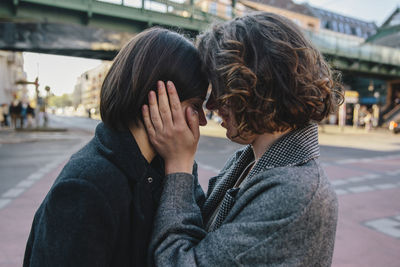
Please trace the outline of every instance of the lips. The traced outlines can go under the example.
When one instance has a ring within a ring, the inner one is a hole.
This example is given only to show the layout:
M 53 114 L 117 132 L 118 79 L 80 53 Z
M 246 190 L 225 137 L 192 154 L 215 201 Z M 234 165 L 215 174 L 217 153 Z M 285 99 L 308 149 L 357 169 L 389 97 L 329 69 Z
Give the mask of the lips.
M 225 116 L 221 116 L 222 120 L 221 126 L 225 128 L 226 128 L 228 122 L 228 118 Z

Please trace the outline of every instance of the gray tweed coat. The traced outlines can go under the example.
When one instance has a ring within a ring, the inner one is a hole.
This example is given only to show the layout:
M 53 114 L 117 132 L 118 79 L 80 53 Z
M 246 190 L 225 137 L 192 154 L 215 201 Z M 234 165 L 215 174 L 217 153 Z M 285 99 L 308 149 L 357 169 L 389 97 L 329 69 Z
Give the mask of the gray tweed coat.
M 317 125 L 313 124 L 291 132 L 275 142 L 257 163 L 238 189 L 231 189 L 242 170 L 254 157 L 250 146 L 245 147 L 232 156 L 219 175 L 210 179 L 209 188 L 205 202 L 196 177 L 183 173 L 172 174 L 166 177 L 165 184 L 156 217 L 150 249 L 150 263 L 159 266 L 330 266 L 333 252 L 337 219 L 337 198 L 318 160 L 319 153 Z M 217 208 L 218 212 L 209 229 L 204 228 L 208 220 Z

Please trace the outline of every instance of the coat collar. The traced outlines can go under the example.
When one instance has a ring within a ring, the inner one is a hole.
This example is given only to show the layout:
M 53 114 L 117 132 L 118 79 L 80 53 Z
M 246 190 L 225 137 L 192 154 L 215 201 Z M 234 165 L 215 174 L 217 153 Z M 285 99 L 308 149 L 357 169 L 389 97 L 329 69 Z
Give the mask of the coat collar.
M 294 166 L 304 163 L 314 158 L 319 157 L 318 130 L 317 124 L 310 124 L 304 127 L 294 130 L 281 137 L 268 149 L 257 163 L 249 174 L 249 179 L 263 170 L 279 167 Z M 251 146 L 247 146 L 244 150 L 252 150 Z M 245 153 L 248 155 L 251 153 Z
M 161 170 L 162 164 L 162 159 L 157 155 L 150 165 L 142 154 L 139 147 L 129 129 L 126 129 L 122 131 L 116 131 L 111 129 L 101 122 L 96 128 L 94 140 L 99 153 L 115 164 L 131 181 L 136 182 L 142 179 L 149 171 L 154 172 L 154 169 L 157 169 L 157 174 L 158 172 L 161 176 L 163 171 Z
M 256 164 L 242 184 L 247 183 L 251 178 L 265 170 L 279 167 L 283 167 L 299 165 L 319 156 L 318 133 L 318 128 L 317 124 L 311 124 L 301 128 L 297 129 L 290 132 L 278 139 L 264 154 Z M 239 188 L 231 189 L 234 184 L 243 170 L 254 158 L 254 154 L 251 145 L 248 145 L 237 154 L 233 165 L 225 172 L 220 174 L 221 180 L 215 186 L 210 193 L 202 209 L 204 221 L 208 222 L 215 209 L 219 208 L 215 221 L 211 223 L 208 230 L 212 231 L 218 228 L 226 217 L 234 203 L 234 195 L 238 192 Z M 217 207 L 221 204 L 220 208 Z

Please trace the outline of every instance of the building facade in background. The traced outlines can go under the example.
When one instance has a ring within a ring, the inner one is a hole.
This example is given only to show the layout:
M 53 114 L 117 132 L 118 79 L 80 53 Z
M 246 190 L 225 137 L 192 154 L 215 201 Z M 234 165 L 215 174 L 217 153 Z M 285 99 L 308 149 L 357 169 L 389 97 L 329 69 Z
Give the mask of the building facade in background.
M 282 0 L 278 1 L 274 0 L 240 0 L 241 3 L 247 7 L 246 12 L 263 11 L 277 14 L 281 15 L 290 19 L 303 29 L 314 31 L 316 32 L 319 31 L 320 25 L 320 19 L 313 14 L 307 6 L 295 3 L 290 0 Z
M 84 113 L 92 115 L 99 115 L 100 97 L 100 92 L 103 81 L 111 66 L 112 62 L 107 61 L 103 61 L 100 65 L 94 68 L 83 73 L 77 80 L 74 91 L 72 95 L 72 102 L 74 106 L 80 113 Z
M 20 100 L 28 101 L 28 93 L 25 85 L 16 85 L 16 81 L 22 81 L 26 80 L 26 74 L 24 71 L 23 65 L 24 63 L 22 53 L 18 52 L 0 51 L 0 105 L 5 103 L 10 104 L 12 100 L 16 97 Z
M 369 22 L 365 21 L 342 15 L 337 13 L 322 9 L 313 7 L 307 4 L 305 7 L 307 7 L 312 15 L 320 19 L 320 28 L 323 29 L 354 36 L 364 39 L 368 38 L 376 33 L 377 27 L 374 22 Z

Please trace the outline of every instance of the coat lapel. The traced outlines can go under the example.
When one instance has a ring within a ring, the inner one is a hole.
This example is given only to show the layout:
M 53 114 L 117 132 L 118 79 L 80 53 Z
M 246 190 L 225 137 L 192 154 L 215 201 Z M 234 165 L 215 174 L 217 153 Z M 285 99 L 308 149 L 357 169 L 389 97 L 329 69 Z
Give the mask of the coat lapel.
M 253 156 L 252 148 L 248 145 L 243 151 L 231 168 L 222 174 L 218 176 L 211 178 L 213 188 L 211 192 L 209 189 L 209 194 L 203 206 L 202 212 L 204 221 L 207 222 L 210 218 L 219 204 L 220 204 L 226 193 L 229 189 L 233 187 L 235 183 L 237 178 L 241 172 L 244 168 L 250 161 Z

